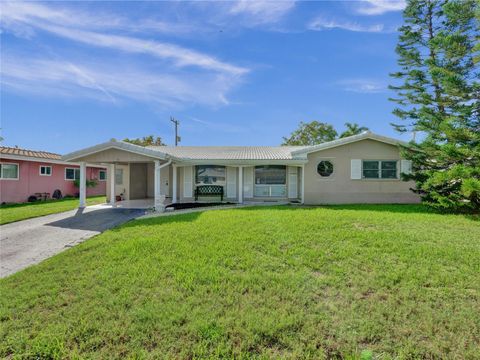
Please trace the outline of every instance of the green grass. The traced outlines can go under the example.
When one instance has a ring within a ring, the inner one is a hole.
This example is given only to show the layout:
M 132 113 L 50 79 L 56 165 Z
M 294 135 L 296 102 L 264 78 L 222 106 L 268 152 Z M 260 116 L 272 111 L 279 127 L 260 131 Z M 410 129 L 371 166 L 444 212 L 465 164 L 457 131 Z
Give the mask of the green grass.
M 0 281 L 0 357 L 37 358 L 155 358 L 320 359 L 324 358 L 369 359 L 478 359 L 480 346 L 480 225 L 479 218 L 457 215 L 442 215 L 429 212 L 420 206 L 381 205 L 375 206 L 288 207 L 262 207 L 212 211 L 133 221 L 89 240 L 42 263 Z
M 78 207 L 79 200 L 75 198 L 68 198 L 60 200 L 53 200 L 41 201 L 33 203 L 8 204 L 0 206 L 0 225 L 30 218 L 72 210 Z M 104 203 L 106 202 L 106 196 L 95 196 L 87 198 L 87 205 L 92 205 Z

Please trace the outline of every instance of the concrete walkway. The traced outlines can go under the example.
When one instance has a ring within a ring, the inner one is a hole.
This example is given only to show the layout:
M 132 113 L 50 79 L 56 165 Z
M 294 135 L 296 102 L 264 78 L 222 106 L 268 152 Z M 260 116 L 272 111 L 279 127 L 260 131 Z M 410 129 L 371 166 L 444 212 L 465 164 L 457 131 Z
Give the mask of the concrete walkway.
M 76 210 L 25 220 L 0 226 L 0 277 L 5 277 L 29 266 L 40 262 L 58 253 L 108 229 L 145 214 L 145 210 L 108 208 L 101 206 L 86 207 L 83 211 Z

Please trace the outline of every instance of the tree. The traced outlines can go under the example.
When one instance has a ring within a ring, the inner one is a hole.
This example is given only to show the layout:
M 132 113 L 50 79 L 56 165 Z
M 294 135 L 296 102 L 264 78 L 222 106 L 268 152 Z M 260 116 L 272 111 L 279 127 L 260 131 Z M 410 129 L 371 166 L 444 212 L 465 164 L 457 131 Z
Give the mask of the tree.
M 160 137 L 155 137 L 152 135 L 148 135 L 150 136 L 145 136 L 141 138 L 132 139 L 126 138 L 122 141 L 126 142 L 141 146 L 163 146 L 165 145 L 162 141 Z
M 316 121 L 313 121 L 308 123 L 300 122 L 298 129 L 291 133 L 290 137 L 283 137 L 283 141 L 282 145 L 314 145 L 325 142 L 333 140 L 338 136 L 337 131 L 329 124 Z
M 352 123 L 346 122 L 345 124 L 346 130 L 340 134 L 340 138 L 342 138 L 350 136 L 357 135 L 361 133 L 369 130 L 367 127 L 361 126 L 356 123 Z
M 421 133 L 422 139 L 419 143 L 412 142 L 407 146 L 402 147 L 403 156 L 413 161 L 413 174 L 404 177 L 405 180 L 414 180 L 416 184 L 415 192 L 420 194 L 425 203 L 446 210 L 480 210 L 480 88 L 477 64 L 480 49 L 478 43 L 480 38 L 479 21 L 475 17 L 475 12 L 479 13 L 479 3 L 475 0 L 446 1 L 426 0 L 409 0 L 404 11 L 404 25 L 400 27 L 399 41 L 396 49 L 400 71 L 390 75 L 400 83 L 389 87 L 397 92 L 397 97 L 391 100 L 399 104 L 393 113 L 403 121 L 399 124 L 391 124 L 400 132 L 412 131 Z

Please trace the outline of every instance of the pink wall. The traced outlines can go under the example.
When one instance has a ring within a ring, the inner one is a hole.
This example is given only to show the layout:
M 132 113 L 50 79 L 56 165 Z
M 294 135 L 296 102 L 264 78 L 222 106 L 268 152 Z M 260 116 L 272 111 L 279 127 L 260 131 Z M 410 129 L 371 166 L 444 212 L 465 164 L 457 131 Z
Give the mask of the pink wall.
M 26 202 L 29 196 L 39 192 L 48 192 L 51 196 L 56 189 L 60 190 L 63 196 L 76 194 L 79 190 L 74 185 L 72 180 L 65 180 L 65 168 L 79 168 L 75 165 L 64 165 L 48 163 L 19 160 L 0 159 L 2 163 L 15 163 L 19 164 L 19 180 L 12 180 L 0 179 L 0 203 Z M 99 171 L 103 169 L 87 167 L 87 171 L 86 175 L 87 179 L 97 179 L 97 186 L 92 188 L 87 188 L 87 196 L 98 195 L 106 195 L 106 181 L 99 181 Z M 52 166 L 52 172 L 51 176 L 40 176 L 39 171 L 40 165 Z

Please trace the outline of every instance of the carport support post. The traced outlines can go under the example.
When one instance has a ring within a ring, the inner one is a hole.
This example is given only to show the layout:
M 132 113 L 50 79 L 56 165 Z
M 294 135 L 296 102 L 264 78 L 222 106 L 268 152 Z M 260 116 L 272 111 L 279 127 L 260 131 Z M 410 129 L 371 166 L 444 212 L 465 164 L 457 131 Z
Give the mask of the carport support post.
M 80 165 L 80 169 L 79 190 L 79 207 L 83 209 L 86 205 L 86 163 L 81 161 Z
M 238 169 L 239 171 L 239 192 L 238 201 L 241 205 L 243 202 L 243 167 L 241 166 L 240 165 Z
M 172 172 L 173 170 L 172 177 L 172 203 L 176 203 L 177 201 L 177 167 L 176 165 L 172 165 Z
M 115 164 L 113 163 L 114 164 L 110 164 L 110 169 L 109 167 L 110 173 L 109 178 L 108 178 L 110 189 L 110 204 L 113 206 L 115 206 L 115 182 Z
M 154 183 L 154 201 L 155 211 L 164 211 L 164 207 L 163 202 L 161 198 L 161 173 L 160 162 L 159 160 L 155 160 Z
M 303 164 L 301 168 L 301 204 L 304 204 L 305 200 L 305 165 Z

